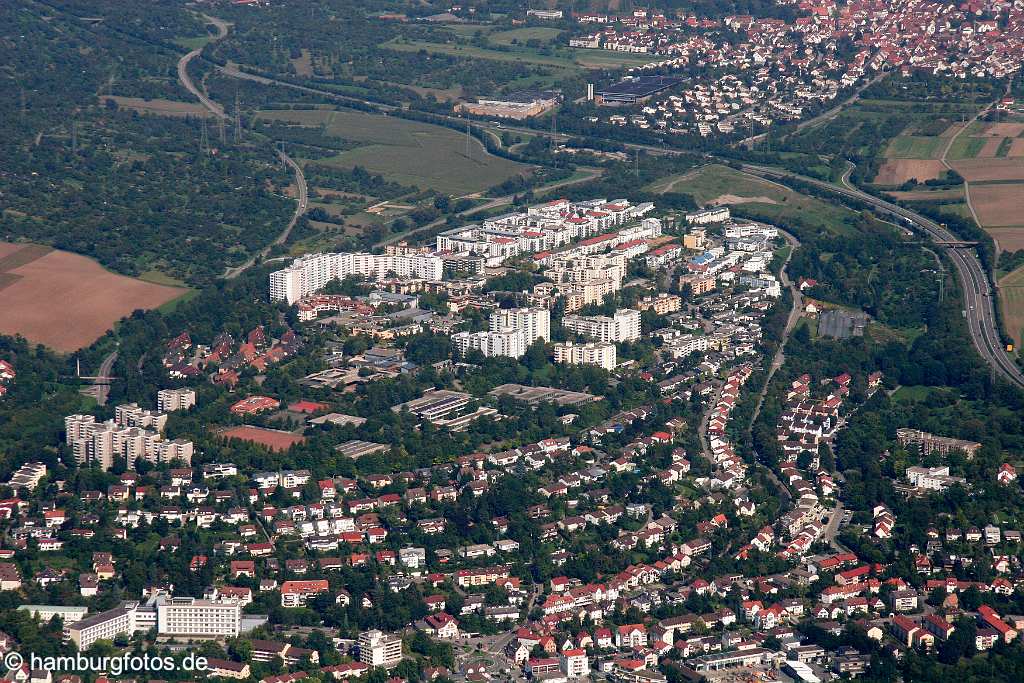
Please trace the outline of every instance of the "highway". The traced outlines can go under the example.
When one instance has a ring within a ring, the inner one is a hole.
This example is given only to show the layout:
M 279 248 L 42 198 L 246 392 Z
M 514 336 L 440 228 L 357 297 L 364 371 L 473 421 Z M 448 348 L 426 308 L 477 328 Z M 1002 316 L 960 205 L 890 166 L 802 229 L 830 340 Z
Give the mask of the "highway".
M 202 53 L 202 48 L 197 48 L 184 55 L 177 64 L 177 71 L 179 80 L 185 89 L 198 99 L 202 105 L 216 117 L 222 119 L 228 118 L 222 106 L 212 100 L 198 87 L 192 81 L 188 73 L 188 64 Z M 228 23 L 218 18 L 203 15 L 205 19 L 217 27 L 218 35 L 212 38 L 212 41 L 220 40 L 228 34 Z
M 947 251 L 957 270 L 964 294 L 965 316 L 973 343 L 984 360 L 999 374 L 1011 383 L 1024 388 L 1024 376 L 1006 351 L 998 332 L 995 320 L 995 297 L 982 265 L 975 251 L 953 247 Z M 742 171 L 761 177 L 776 179 L 790 179 L 825 189 L 840 195 L 856 199 L 872 206 L 875 210 L 901 219 L 934 242 L 959 242 L 959 238 L 941 225 L 914 212 L 856 189 L 851 186 L 842 186 L 773 168 L 743 163 Z

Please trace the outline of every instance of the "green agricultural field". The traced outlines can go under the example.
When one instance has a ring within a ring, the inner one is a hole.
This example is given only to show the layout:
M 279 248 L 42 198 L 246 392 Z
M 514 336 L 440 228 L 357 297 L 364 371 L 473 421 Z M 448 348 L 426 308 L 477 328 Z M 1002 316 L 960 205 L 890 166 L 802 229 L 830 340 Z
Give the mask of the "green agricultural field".
M 304 111 L 263 111 L 258 114 L 259 119 L 281 121 L 310 126 L 325 126 L 327 133 L 361 145 L 354 149 L 343 151 L 332 157 L 318 159 L 317 163 L 346 168 L 360 166 L 373 173 L 378 173 L 395 182 L 455 195 L 462 195 L 481 191 L 515 176 L 533 170 L 530 166 L 487 154 L 479 141 L 471 137 L 468 148 L 465 134 L 443 127 L 393 117 L 346 110 L 308 110 Z
M 411 40 L 409 41 L 390 41 L 380 46 L 385 48 L 409 52 L 424 50 L 430 53 L 507 62 L 516 62 L 571 71 L 578 71 L 585 68 L 620 67 L 637 66 L 652 62 L 653 58 L 648 56 L 599 50 L 562 50 L 567 56 L 545 55 L 534 49 L 525 48 L 508 51 L 488 49 L 466 44 L 444 43 Z
M 921 159 L 937 159 L 941 157 L 946 140 L 937 137 L 900 135 L 892 139 L 884 155 L 888 158 Z
M 501 45 L 523 44 L 530 40 L 538 40 L 544 43 L 550 42 L 562 32 L 560 29 L 548 27 L 528 27 L 492 33 L 489 37 L 490 42 Z
M 957 138 L 950 147 L 947 158 L 951 160 L 966 159 L 970 159 L 975 158 L 985 145 L 987 141 L 985 138 L 977 137 L 970 137 L 965 133 Z
M 1022 336 L 1024 336 L 1024 268 L 1020 268 L 999 279 L 999 301 L 1006 331 L 1014 341 L 1019 353 L 1022 343 Z

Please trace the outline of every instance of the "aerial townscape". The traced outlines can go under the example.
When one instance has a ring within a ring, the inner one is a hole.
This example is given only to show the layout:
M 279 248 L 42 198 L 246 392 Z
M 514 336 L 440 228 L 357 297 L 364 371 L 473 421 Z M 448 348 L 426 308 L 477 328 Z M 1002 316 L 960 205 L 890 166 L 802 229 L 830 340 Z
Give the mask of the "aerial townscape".
M 18 0 L 0 4 L 0 459 L 0 683 L 122 683 L 205 680 L 262 683 L 788 683 L 1021 683 L 1024 675 L 1024 297 L 1024 4 L 1019 0 L 791 0 L 626 2 L 379 0 Z

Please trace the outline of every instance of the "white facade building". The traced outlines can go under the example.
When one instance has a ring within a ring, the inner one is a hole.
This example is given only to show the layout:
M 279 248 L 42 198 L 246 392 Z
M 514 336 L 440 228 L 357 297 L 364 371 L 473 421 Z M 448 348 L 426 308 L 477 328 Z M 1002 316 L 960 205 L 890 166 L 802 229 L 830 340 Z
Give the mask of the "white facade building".
M 240 629 L 241 607 L 237 599 L 219 600 L 206 600 L 189 597 L 171 597 L 158 601 L 156 606 L 157 616 L 157 628 L 160 635 L 186 637 L 237 637 Z
M 509 330 L 513 330 L 524 334 L 526 345 L 532 344 L 536 339 L 541 338 L 546 342 L 550 342 L 550 311 L 545 308 L 514 308 L 510 309 L 499 309 L 492 312 L 489 319 L 489 328 L 491 332 L 501 332 Z
M 500 356 L 506 356 L 518 358 L 525 354 L 527 346 L 523 332 L 512 330 L 506 330 L 497 332 L 461 332 L 451 336 L 452 340 L 459 352 L 464 355 L 470 350 L 479 350 L 485 357 Z
M 633 341 L 639 339 L 641 330 L 641 316 L 640 311 L 631 309 L 618 309 L 612 317 L 606 316 L 589 316 L 567 315 L 562 318 L 563 326 L 570 331 L 603 342 L 618 342 Z
M 318 253 L 296 258 L 289 267 L 269 274 L 271 301 L 284 301 L 291 305 L 303 297 L 316 293 L 333 280 L 342 280 L 354 274 L 379 280 L 392 276 L 420 278 L 430 280 L 441 280 L 443 275 L 443 261 L 438 255 L 421 253 L 376 255 L 365 253 Z
M 397 665 L 402 660 L 402 638 L 396 634 L 387 634 L 375 629 L 360 633 L 358 638 L 359 652 L 359 661 L 372 667 L 382 667 L 390 669 Z
M 584 344 L 575 344 L 568 342 L 554 345 L 554 359 L 555 363 L 572 364 L 588 364 L 597 365 L 607 370 L 614 370 L 617 364 L 616 355 L 616 346 L 612 343 L 593 342 Z
M 139 458 L 156 463 L 179 459 L 189 464 L 194 453 L 194 442 L 182 439 L 167 441 L 157 432 L 139 427 L 122 425 L 113 420 L 98 423 L 93 415 L 71 415 L 65 417 L 66 443 L 70 446 L 76 462 L 80 464 L 95 463 L 105 470 L 112 468 L 115 458 L 124 457 L 130 469 Z
M 159 391 L 157 397 L 157 406 L 159 411 L 166 412 L 172 412 L 180 410 L 188 410 L 196 404 L 196 394 L 195 390 L 187 388 L 181 388 L 177 389 L 164 389 Z

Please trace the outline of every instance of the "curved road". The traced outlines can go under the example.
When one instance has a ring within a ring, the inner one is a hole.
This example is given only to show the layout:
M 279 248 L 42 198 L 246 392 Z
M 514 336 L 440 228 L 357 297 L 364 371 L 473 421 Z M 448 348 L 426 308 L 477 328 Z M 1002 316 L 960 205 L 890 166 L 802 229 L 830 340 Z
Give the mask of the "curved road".
M 221 119 L 228 118 L 222 106 L 208 98 L 205 93 L 194 84 L 188 73 L 188 65 L 195 58 L 201 54 L 203 48 L 198 48 L 186 54 L 178 61 L 177 68 L 178 77 L 183 87 L 199 100 L 202 105 L 215 116 Z M 228 34 L 228 23 L 218 18 L 203 15 L 204 19 L 216 26 L 218 33 L 211 41 L 217 41 L 222 39 Z
M 308 210 L 308 186 L 302 169 L 294 160 L 281 150 L 277 150 L 277 154 L 282 161 L 291 168 L 294 174 L 298 193 L 298 202 L 291 219 L 282 233 L 268 246 L 239 266 L 226 269 L 223 278 L 228 279 L 234 279 L 256 262 L 257 257 L 265 258 L 273 246 L 284 244 L 288 238 L 298 219 Z
M 277 154 L 281 161 L 292 169 L 298 193 L 298 202 L 291 219 L 285 228 L 271 244 L 239 266 L 232 268 L 227 268 L 223 276 L 226 279 L 233 279 L 254 264 L 258 258 L 265 257 L 273 246 L 283 244 L 288 238 L 297 221 L 308 209 L 308 187 L 302 168 L 282 150 L 278 149 Z M 188 64 L 201 53 L 202 49 L 198 48 L 184 55 L 177 64 L 178 77 L 183 87 L 199 100 L 201 104 L 217 118 L 225 120 L 229 118 L 221 105 L 213 101 L 200 89 L 195 85 L 188 73 Z M 217 27 L 218 34 L 211 40 L 215 41 L 223 39 L 228 33 L 228 23 L 221 19 L 203 14 L 204 19 Z
M 964 314 L 973 343 L 984 360 L 997 372 L 1012 383 L 1024 388 L 1024 376 L 1005 350 L 995 322 L 994 297 L 990 284 L 975 251 L 959 248 L 952 248 L 947 251 L 956 268 L 961 281 L 965 306 Z M 763 177 L 795 180 L 864 202 L 877 210 L 902 220 L 934 242 L 957 242 L 962 241 L 943 226 L 912 211 L 858 190 L 768 167 L 743 164 L 742 169 L 746 172 Z

